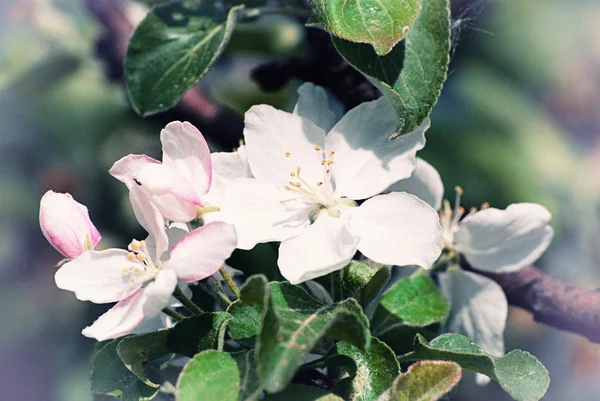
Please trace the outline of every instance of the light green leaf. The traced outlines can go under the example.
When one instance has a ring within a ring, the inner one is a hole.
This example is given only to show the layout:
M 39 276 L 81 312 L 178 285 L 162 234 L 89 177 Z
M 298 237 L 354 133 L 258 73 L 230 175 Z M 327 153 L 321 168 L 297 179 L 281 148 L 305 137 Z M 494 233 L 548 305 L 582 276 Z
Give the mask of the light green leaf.
M 408 371 L 397 378 L 390 389 L 380 396 L 376 401 L 436 401 L 451 390 L 460 380 L 462 375 L 461 367 L 457 364 L 453 362 L 441 361 L 422 361 L 414 364 L 409 367 Z
M 369 348 L 364 352 L 360 351 L 359 349 L 345 342 L 337 342 L 336 347 L 337 355 L 344 355 L 354 360 L 356 367 L 353 372 L 347 372 L 353 376 L 338 381 L 334 388 L 334 392 L 345 400 L 354 401 L 372 401 L 387 390 L 393 383 L 396 378 L 400 373 L 400 367 L 393 352 L 387 345 L 376 338 L 372 336 Z
M 392 104 L 403 124 L 399 133 L 409 133 L 418 128 L 430 113 L 440 94 L 448 71 L 451 32 L 448 0 L 423 0 L 422 10 L 414 25 L 407 35 L 404 41 L 385 56 L 379 56 L 367 45 L 354 43 L 334 38 L 335 46 L 345 59 L 370 79 L 373 84 L 381 90 L 383 94 Z
M 178 101 L 208 70 L 222 52 L 231 35 L 243 6 L 232 7 L 227 13 L 219 11 L 213 6 L 206 6 L 194 1 L 184 1 L 155 6 L 137 27 L 130 40 L 125 63 L 125 79 L 132 106 L 140 115 L 147 116 L 167 109 L 175 105 Z
M 188 362 L 183 369 L 179 377 L 177 384 L 177 401 L 195 401 L 202 400 L 237 401 L 238 397 L 240 382 L 240 376 L 236 362 L 231 355 L 223 352 L 212 350 L 208 350 L 195 355 L 193 359 Z
M 394 284 L 381 298 L 374 313 L 372 321 L 372 331 L 374 335 L 379 336 L 401 325 L 423 327 L 440 321 L 448 314 L 450 306 L 433 281 L 425 275 L 419 275 L 403 279 Z
M 429 342 L 419 334 L 415 339 L 414 351 L 399 358 L 400 362 L 431 359 L 451 361 L 458 363 L 462 368 L 484 374 L 496 381 L 517 401 L 537 401 L 544 395 L 548 388 L 550 380 L 547 369 L 536 358 L 527 352 L 519 350 L 514 350 L 501 357 L 494 357 L 484 352 L 468 338 L 457 334 L 444 334 Z
M 124 401 L 131 401 L 150 400 L 154 398 L 158 392 L 159 388 L 149 386 L 129 371 L 120 358 L 117 352 L 117 347 L 121 339 L 117 339 L 107 343 L 95 355 L 90 372 L 91 390 L 93 394 L 115 396 L 120 398 Z
M 374 300 L 389 280 L 391 273 L 391 268 L 371 262 L 351 261 L 349 265 L 344 268 L 343 273 L 343 284 L 345 289 L 355 294 L 355 297 L 364 309 Z
M 257 335 L 262 311 L 262 306 L 247 304 L 238 299 L 227 308 L 227 312 L 233 316 L 233 318 L 229 325 L 229 334 L 234 340 L 249 339 Z
M 343 401 L 343 399 L 333 394 L 331 394 L 326 391 L 316 387 L 298 384 L 292 384 L 283 391 L 276 394 L 269 394 L 263 398 L 264 401 Z
M 280 283 L 273 282 L 266 285 L 263 281 L 263 290 L 266 295 L 264 308 L 256 347 L 259 375 L 266 392 L 277 392 L 283 390 L 290 382 L 303 359 L 321 338 L 327 336 L 350 343 L 360 349 L 366 349 L 371 338 L 368 329 L 368 321 L 361 308 L 353 298 L 333 305 L 323 305 L 313 298 L 300 288 L 286 282 Z
M 256 369 L 255 352 L 253 349 L 248 351 L 239 353 L 232 355 L 237 363 L 240 374 L 240 392 L 238 397 L 238 401 L 254 401 L 258 399 L 262 393 L 262 389 Z
M 354 0 L 343 2 L 332 0 L 310 0 L 314 13 L 308 25 L 319 25 L 337 36 L 353 42 L 364 43 L 371 45 L 375 52 L 380 55 L 384 55 L 390 52 L 394 46 L 404 38 L 417 17 L 421 7 L 421 0 L 405 0 L 401 1 L 389 0 Z

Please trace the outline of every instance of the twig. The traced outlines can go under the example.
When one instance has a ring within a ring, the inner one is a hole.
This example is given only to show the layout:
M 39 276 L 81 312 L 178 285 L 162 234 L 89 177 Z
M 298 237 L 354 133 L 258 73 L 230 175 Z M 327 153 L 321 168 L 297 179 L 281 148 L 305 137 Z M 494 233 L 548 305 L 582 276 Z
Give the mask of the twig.
M 462 257 L 461 266 L 466 270 L 480 274 L 493 280 L 501 286 L 507 297 L 509 304 L 522 308 L 532 314 L 534 319 L 539 322 L 555 328 L 581 335 L 596 343 L 600 343 L 600 292 L 592 289 L 584 289 L 565 283 L 542 272 L 534 267 L 527 267 L 514 273 L 496 274 L 484 272 L 471 267 Z

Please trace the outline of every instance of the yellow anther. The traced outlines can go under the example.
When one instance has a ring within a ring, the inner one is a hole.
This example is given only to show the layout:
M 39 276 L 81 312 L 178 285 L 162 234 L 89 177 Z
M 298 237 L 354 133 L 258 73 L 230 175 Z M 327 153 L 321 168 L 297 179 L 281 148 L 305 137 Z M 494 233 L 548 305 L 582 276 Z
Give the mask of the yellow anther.
M 461 195 L 463 194 L 463 190 L 460 186 L 456 186 L 455 189 L 455 190 L 457 193 L 457 194 Z
M 334 161 L 332 160 L 327 160 L 327 164 L 328 166 L 334 164 Z
M 129 246 L 130 250 L 135 251 L 139 251 L 140 247 L 140 241 L 133 239 L 130 244 Z
M 477 208 L 473 207 L 471 207 L 469 213 L 470 214 L 475 214 L 477 212 Z
M 285 154 L 286 155 L 284 156 L 289 158 L 291 155 L 291 153 L 290 152 L 286 152 Z
M 131 261 L 135 260 L 135 254 L 132 252 L 131 252 L 127 254 L 127 258 L 130 262 Z
M 481 207 L 482 210 L 489 208 L 490 206 L 488 202 L 486 202 L 482 204 Z
M 290 174 L 291 177 L 296 177 L 296 173 L 292 172 Z
M 295 183 L 292 185 L 294 185 L 299 188 L 301 187 L 301 183 Z
M 142 261 L 143 262 L 146 258 L 143 254 L 139 253 L 136 256 L 138 260 Z
M 459 207 L 457 213 L 457 214 L 461 215 L 463 214 L 465 210 L 464 207 Z
M 134 271 L 137 274 L 141 274 L 145 271 L 143 269 L 139 268 L 135 268 Z
M 321 149 L 321 147 L 317 145 L 317 146 L 314 147 L 315 151 L 320 151 Z
M 298 177 L 300 176 L 301 169 L 302 168 L 298 167 L 296 172 Z
M 317 183 L 318 188 L 319 187 L 323 185 L 323 183 L 324 182 L 320 181 L 318 182 Z
M 141 241 L 140 242 L 140 247 L 145 248 L 146 246 L 146 242 L 147 241 L 143 240 Z
M 327 162 L 327 160 L 322 160 L 321 163 L 321 165 L 325 165 Z
M 290 187 L 286 185 L 284 188 L 287 190 L 290 190 L 291 192 L 292 188 L 290 188 Z
M 127 276 L 130 274 L 130 270 L 128 268 L 124 268 L 121 270 L 122 274 L 122 275 Z

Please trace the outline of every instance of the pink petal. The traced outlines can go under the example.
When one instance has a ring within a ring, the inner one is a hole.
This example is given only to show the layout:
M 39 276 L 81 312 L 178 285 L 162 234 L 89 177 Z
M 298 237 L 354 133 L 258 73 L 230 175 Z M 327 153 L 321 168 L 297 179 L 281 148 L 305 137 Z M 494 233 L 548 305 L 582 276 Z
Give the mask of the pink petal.
M 210 152 L 209 148 L 204 138 L 198 129 L 188 122 L 183 122 L 175 121 L 168 124 L 161 132 L 161 140 L 163 152 L 163 163 L 168 166 L 174 169 L 190 183 L 198 196 L 203 196 L 209 191 L 212 177 L 212 168 Z
M 52 191 L 47 191 L 41 199 L 39 217 L 41 230 L 43 234 L 52 246 L 63 255 L 69 258 L 76 258 L 91 247 L 95 247 L 101 241 L 101 235 L 91 221 L 89 217 L 88 209 L 83 205 L 75 201 L 70 194 L 56 193 Z
M 140 224 L 151 236 L 155 245 L 156 252 L 154 256 L 155 260 L 160 260 L 161 256 L 168 248 L 169 241 L 167 233 L 165 229 L 165 222 L 162 215 L 156 206 L 152 203 L 150 199 L 138 186 L 133 186 L 130 191 L 129 196 L 131 204 L 137 219 Z
M 161 164 L 160 161 L 154 159 L 146 155 L 138 155 L 130 154 L 115 162 L 109 171 L 111 175 L 126 184 L 129 189 L 135 184 L 134 179 L 139 171 L 147 164 Z

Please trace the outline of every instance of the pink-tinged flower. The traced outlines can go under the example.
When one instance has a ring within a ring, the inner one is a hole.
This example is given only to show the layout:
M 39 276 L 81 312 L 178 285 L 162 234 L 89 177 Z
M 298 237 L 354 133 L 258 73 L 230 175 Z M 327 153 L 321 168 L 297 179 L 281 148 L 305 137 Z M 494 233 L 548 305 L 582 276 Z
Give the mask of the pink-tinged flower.
M 164 218 L 172 221 L 187 222 L 195 218 L 197 214 L 197 206 L 203 206 L 201 199 L 210 189 L 212 176 L 212 169 L 210 151 L 202 134 L 189 122 L 174 121 L 168 124 L 161 132 L 160 138 L 164 155 L 161 162 L 145 155 L 128 155 L 114 163 L 109 173 L 124 183 L 130 190 L 134 187 L 138 187 L 143 195 L 138 200 L 151 202 Z
M 234 226 L 221 222 L 214 222 L 187 233 L 179 228 L 170 228 L 168 234 L 172 243 L 175 238 L 177 243 L 167 252 L 169 246 L 164 229 L 156 225 L 147 226 L 161 231 L 151 231 L 147 241 L 133 240 L 129 245 L 128 250 L 114 249 L 87 252 L 62 266 L 54 276 L 58 288 L 73 291 L 78 299 L 99 303 L 118 302 L 115 306 L 97 319 L 92 326 L 85 328 L 82 333 L 99 341 L 118 337 L 130 333 L 143 321 L 158 316 L 162 309 L 170 304 L 171 296 L 178 282 L 189 283 L 201 280 L 215 273 L 235 249 L 237 241 Z M 139 194 L 137 188 L 133 188 L 132 192 L 134 200 Z M 154 207 L 146 203 L 144 207 Z M 152 217 L 156 214 L 149 212 Z
M 68 258 L 76 258 L 85 252 L 93 249 L 101 241 L 101 235 L 91 221 L 89 216 L 88 209 L 83 205 L 74 200 L 70 194 L 66 193 L 57 193 L 50 190 L 45 193 L 40 202 L 40 211 L 39 215 L 40 225 L 43 235 L 56 250 Z

